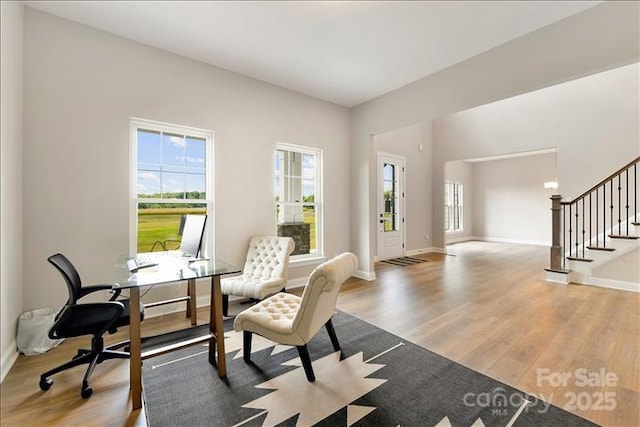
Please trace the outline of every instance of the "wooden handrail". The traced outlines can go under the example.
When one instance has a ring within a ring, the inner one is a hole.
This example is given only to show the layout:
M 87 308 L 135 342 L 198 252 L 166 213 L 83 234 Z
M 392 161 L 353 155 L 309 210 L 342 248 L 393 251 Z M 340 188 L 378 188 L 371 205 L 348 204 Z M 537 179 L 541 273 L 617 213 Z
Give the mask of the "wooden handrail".
M 608 182 L 636 163 L 640 162 L 640 156 L 639 156 L 604 179 L 574 199 L 570 201 L 562 201 L 561 204 L 564 205 L 568 205 L 578 201 L 585 197 L 592 192 L 598 188 L 602 185 Z

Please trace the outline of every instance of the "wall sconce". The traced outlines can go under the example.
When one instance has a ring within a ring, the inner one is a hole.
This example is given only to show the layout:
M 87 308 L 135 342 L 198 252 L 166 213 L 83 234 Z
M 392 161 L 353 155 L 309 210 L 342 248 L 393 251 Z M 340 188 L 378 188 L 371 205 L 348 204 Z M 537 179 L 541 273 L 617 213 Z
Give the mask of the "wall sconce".
M 544 188 L 547 189 L 557 190 L 558 188 L 558 182 L 556 181 L 547 181 L 549 182 L 544 182 Z

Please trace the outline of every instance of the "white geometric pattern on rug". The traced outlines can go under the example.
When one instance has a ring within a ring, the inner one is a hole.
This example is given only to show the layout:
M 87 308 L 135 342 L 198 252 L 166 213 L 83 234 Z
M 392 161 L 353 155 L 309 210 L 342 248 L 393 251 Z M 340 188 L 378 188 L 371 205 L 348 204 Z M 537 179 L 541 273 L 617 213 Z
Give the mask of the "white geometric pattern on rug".
M 236 352 L 232 359 L 238 359 L 243 357 L 242 349 L 243 347 L 243 333 L 241 332 L 230 331 L 225 333 L 225 354 Z M 292 348 L 291 346 L 288 346 L 277 344 L 254 333 L 252 343 L 252 353 L 260 351 L 268 348 L 273 347 L 271 355 L 274 355 Z M 152 365 L 152 369 L 154 369 L 171 364 L 206 353 L 207 350 L 183 357 L 171 360 L 167 362 Z M 208 343 L 202 345 L 203 347 L 208 348 Z
M 298 414 L 297 426 L 308 426 L 316 423 L 336 412 L 385 383 L 388 379 L 365 378 L 386 365 L 363 362 L 362 352 L 353 355 L 340 361 L 340 352 L 335 352 L 327 356 L 313 361 L 313 368 L 316 375 L 316 382 L 309 382 L 302 368 L 296 369 L 257 385 L 256 388 L 271 389 L 275 391 L 248 403 L 242 407 L 257 409 L 263 409 L 268 414 L 262 425 L 276 425 Z M 353 407 L 354 415 L 354 422 L 360 419 L 376 408 L 371 408 L 366 412 Z M 295 358 L 283 364 L 291 366 L 301 366 L 300 358 Z
M 225 339 L 225 353 L 237 352 L 233 358 L 234 359 L 238 359 L 243 357 L 242 349 L 243 347 L 243 332 L 230 331 L 225 333 L 224 337 Z M 272 341 L 268 340 L 257 334 L 253 334 L 251 349 L 253 353 L 272 347 L 274 348 L 270 354 L 273 355 L 286 351 L 293 347 L 277 344 Z
M 364 417 L 376 409 L 375 407 L 370 407 L 355 405 L 347 405 L 347 426 L 351 426 Z
M 449 418 L 445 416 L 435 427 L 452 427 Z M 485 425 L 479 417 L 470 427 L 485 427 Z

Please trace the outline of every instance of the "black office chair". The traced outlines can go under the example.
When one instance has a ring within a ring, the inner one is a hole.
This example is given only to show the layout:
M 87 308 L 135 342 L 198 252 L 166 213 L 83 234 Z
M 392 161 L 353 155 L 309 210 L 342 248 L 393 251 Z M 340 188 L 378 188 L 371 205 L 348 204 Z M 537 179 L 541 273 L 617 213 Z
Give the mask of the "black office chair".
M 80 276 L 70 261 L 63 255 L 59 253 L 48 258 L 49 262 L 60 271 L 64 278 L 68 288 L 69 298 L 61 311 L 57 314 L 55 322 L 49 332 L 49 338 L 54 339 L 67 338 L 92 334 L 91 350 L 80 349 L 74 357 L 68 362 L 42 374 L 39 385 L 44 392 L 53 385 L 53 380 L 47 377 L 85 363 L 89 364 L 83 379 L 81 393 L 82 398 L 89 398 L 93 391 L 89 386 L 88 381 L 96 365 L 106 360 L 116 358 L 130 358 L 130 353 L 116 350 L 128 345 L 128 340 L 105 348 L 103 336 L 106 332 L 113 333 L 121 326 L 129 325 L 129 299 L 115 301 L 120 293 L 120 289 L 114 288 L 114 294 L 107 302 L 93 303 L 78 303 L 79 299 L 93 292 L 113 289 L 115 285 L 95 285 L 82 287 Z M 141 309 L 141 321 L 144 317 L 143 306 Z

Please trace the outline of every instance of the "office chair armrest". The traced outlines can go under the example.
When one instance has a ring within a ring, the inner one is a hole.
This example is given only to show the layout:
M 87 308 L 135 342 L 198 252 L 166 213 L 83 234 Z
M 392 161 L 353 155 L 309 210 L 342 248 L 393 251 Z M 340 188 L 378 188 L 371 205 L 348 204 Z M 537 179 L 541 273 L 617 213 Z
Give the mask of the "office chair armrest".
M 93 285 L 82 287 L 79 292 L 78 299 L 79 299 L 91 293 L 99 291 L 108 290 L 113 290 L 118 287 L 118 284 L 100 284 L 96 285 Z M 115 298 L 120 294 L 120 290 L 116 289 L 116 293 Z M 110 300 L 114 300 L 113 296 Z
M 108 301 L 110 302 L 77 304 L 65 306 L 57 319 L 48 334 L 51 339 L 79 336 L 88 334 L 103 335 L 111 328 L 124 312 L 124 304 L 116 301 Z
M 110 301 L 116 301 L 116 299 L 120 296 L 122 289 L 121 289 L 119 284 L 115 283 L 112 286 L 113 295 L 112 296 L 109 300 Z

